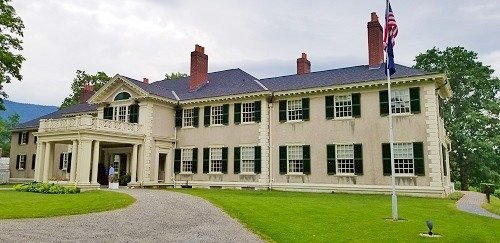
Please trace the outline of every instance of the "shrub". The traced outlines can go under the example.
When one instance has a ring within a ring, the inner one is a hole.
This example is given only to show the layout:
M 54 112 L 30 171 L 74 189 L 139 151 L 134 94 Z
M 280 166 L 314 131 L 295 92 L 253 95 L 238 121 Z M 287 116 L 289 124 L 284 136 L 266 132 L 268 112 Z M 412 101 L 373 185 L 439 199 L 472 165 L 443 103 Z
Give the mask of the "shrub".
M 493 194 L 494 196 L 500 199 L 500 189 L 496 189 Z
M 461 182 L 460 181 L 456 181 L 455 180 L 454 185 L 455 190 L 461 190 Z
M 463 196 L 463 193 L 459 191 L 456 191 L 452 193 L 448 196 L 449 199 L 457 201 L 458 200 Z
M 127 186 L 127 185 L 131 180 L 131 175 L 127 173 L 126 175 L 123 175 L 119 177 L 119 185 L 122 186 Z
M 31 182 L 29 183 L 21 184 L 14 186 L 14 190 L 16 191 L 23 192 L 31 192 L 49 194 L 71 194 L 80 193 L 80 189 L 75 187 L 66 187 L 59 185 L 45 183 L 35 182 Z

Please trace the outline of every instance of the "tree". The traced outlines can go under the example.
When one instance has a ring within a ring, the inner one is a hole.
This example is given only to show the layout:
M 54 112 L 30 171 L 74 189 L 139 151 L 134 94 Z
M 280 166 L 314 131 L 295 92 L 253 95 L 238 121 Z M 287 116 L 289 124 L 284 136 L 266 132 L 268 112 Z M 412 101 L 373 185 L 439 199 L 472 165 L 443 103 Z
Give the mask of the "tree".
M 80 103 L 80 97 L 84 84 L 87 83 L 93 85 L 94 91 L 98 91 L 105 83 L 111 79 L 106 73 L 102 72 L 98 72 L 94 75 L 88 74 L 84 71 L 78 70 L 76 72 L 76 76 L 73 80 L 71 87 L 72 92 L 69 96 L 65 98 L 60 108 L 63 108 Z
M 7 95 L 3 90 L 3 83 L 10 83 L 12 77 L 22 81 L 22 76 L 20 73 L 22 63 L 25 59 L 24 57 L 16 52 L 23 50 L 21 37 L 23 37 L 24 24 L 20 17 L 16 15 L 15 9 L 10 4 L 10 0 L 0 0 L 0 110 L 4 110 L 3 99 L 8 97 Z
M 188 75 L 184 73 L 177 72 L 177 73 L 172 72 L 171 74 L 166 73 L 165 76 L 166 79 L 169 80 L 173 80 L 182 78 L 187 77 L 188 77 Z
M 452 143 L 452 149 L 450 155 L 451 167 L 456 172 L 452 174 L 452 178 L 460 181 L 462 190 L 468 190 L 469 185 L 477 187 L 480 182 L 490 182 L 500 185 L 500 80 L 492 75 L 494 70 L 477 60 L 477 54 L 462 47 L 449 47 L 442 51 L 434 47 L 426 52 L 417 55 L 415 59 L 416 63 L 415 67 L 431 72 L 441 72 L 446 74 L 454 95 L 443 103 L 443 118 Z
M 16 113 L 11 115 L 5 120 L 4 119 L 0 117 L 0 146 L 2 149 L 2 156 L 9 156 L 10 154 L 10 145 L 12 133 L 11 130 L 16 127 L 19 123 L 19 115 Z

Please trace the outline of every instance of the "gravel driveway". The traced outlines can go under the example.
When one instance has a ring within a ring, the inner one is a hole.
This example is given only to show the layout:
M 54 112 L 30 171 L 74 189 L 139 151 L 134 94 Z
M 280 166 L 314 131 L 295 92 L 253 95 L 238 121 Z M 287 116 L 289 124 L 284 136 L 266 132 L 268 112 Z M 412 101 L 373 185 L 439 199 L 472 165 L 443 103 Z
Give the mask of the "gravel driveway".
M 130 194 L 138 200 L 127 208 L 112 211 L 97 213 L 41 219 L 0 220 L 0 242 L 117 242 L 262 242 L 260 238 L 246 229 L 239 223 L 217 208 L 206 201 L 196 197 L 179 193 L 157 190 L 135 189 L 124 189 L 119 191 Z

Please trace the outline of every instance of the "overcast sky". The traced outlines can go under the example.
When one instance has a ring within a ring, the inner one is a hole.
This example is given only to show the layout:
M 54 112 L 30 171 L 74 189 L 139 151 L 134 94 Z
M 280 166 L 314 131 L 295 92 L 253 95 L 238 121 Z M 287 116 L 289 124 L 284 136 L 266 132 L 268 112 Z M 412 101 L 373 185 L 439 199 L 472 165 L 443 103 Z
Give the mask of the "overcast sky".
M 59 105 L 70 92 L 70 85 L 77 69 L 92 73 L 103 71 L 112 76 L 117 73 L 138 79 L 161 80 L 166 72 L 178 72 L 189 73 L 190 54 L 196 43 L 204 46 L 209 58 L 209 72 L 235 68 L 240 68 L 259 78 L 291 74 L 296 73 L 296 60 L 302 52 L 306 52 L 315 71 L 367 64 L 367 33 L 366 24 L 370 17 L 370 13 L 374 11 L 383 19 L 385 0 L 316 1 L 264 0 L 159 1 L 91 0 L 69 1 L 31 1 L 25 0 L 12 3 L 25 23 L 23 55 L 26 59 L 22 68 L 23 80 L 4 85 L 10 100 L 27 103 Z M 500 72 L 500 1 L 486 0 L 425 0 L 413 1 L 393 0 L 392 5 L 399 28 L 395 51 L 396 63 L 411 66 L 416 55 L 435 46 L 441 48 L 460 45 L 479 54 L 479 59 Z

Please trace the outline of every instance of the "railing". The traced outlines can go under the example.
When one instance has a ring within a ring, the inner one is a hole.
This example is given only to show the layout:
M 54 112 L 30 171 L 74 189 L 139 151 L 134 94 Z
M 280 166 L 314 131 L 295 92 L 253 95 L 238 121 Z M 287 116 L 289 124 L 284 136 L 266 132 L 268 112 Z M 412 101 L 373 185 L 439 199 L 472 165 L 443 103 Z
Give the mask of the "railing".
M 82 115 L 84 116 L 79 116 L 66 118 L 54 119 L 44 119 L 40 120 L 39 132 L 71 131 L 78 130 L 90 130 L 108 132 L 117 132 L 130 134 L 137 135 L 143 135 L 143 126 L 135 123 L 130 123 L 118 121 L 101 119 L 99 118 L 87 115 Z

